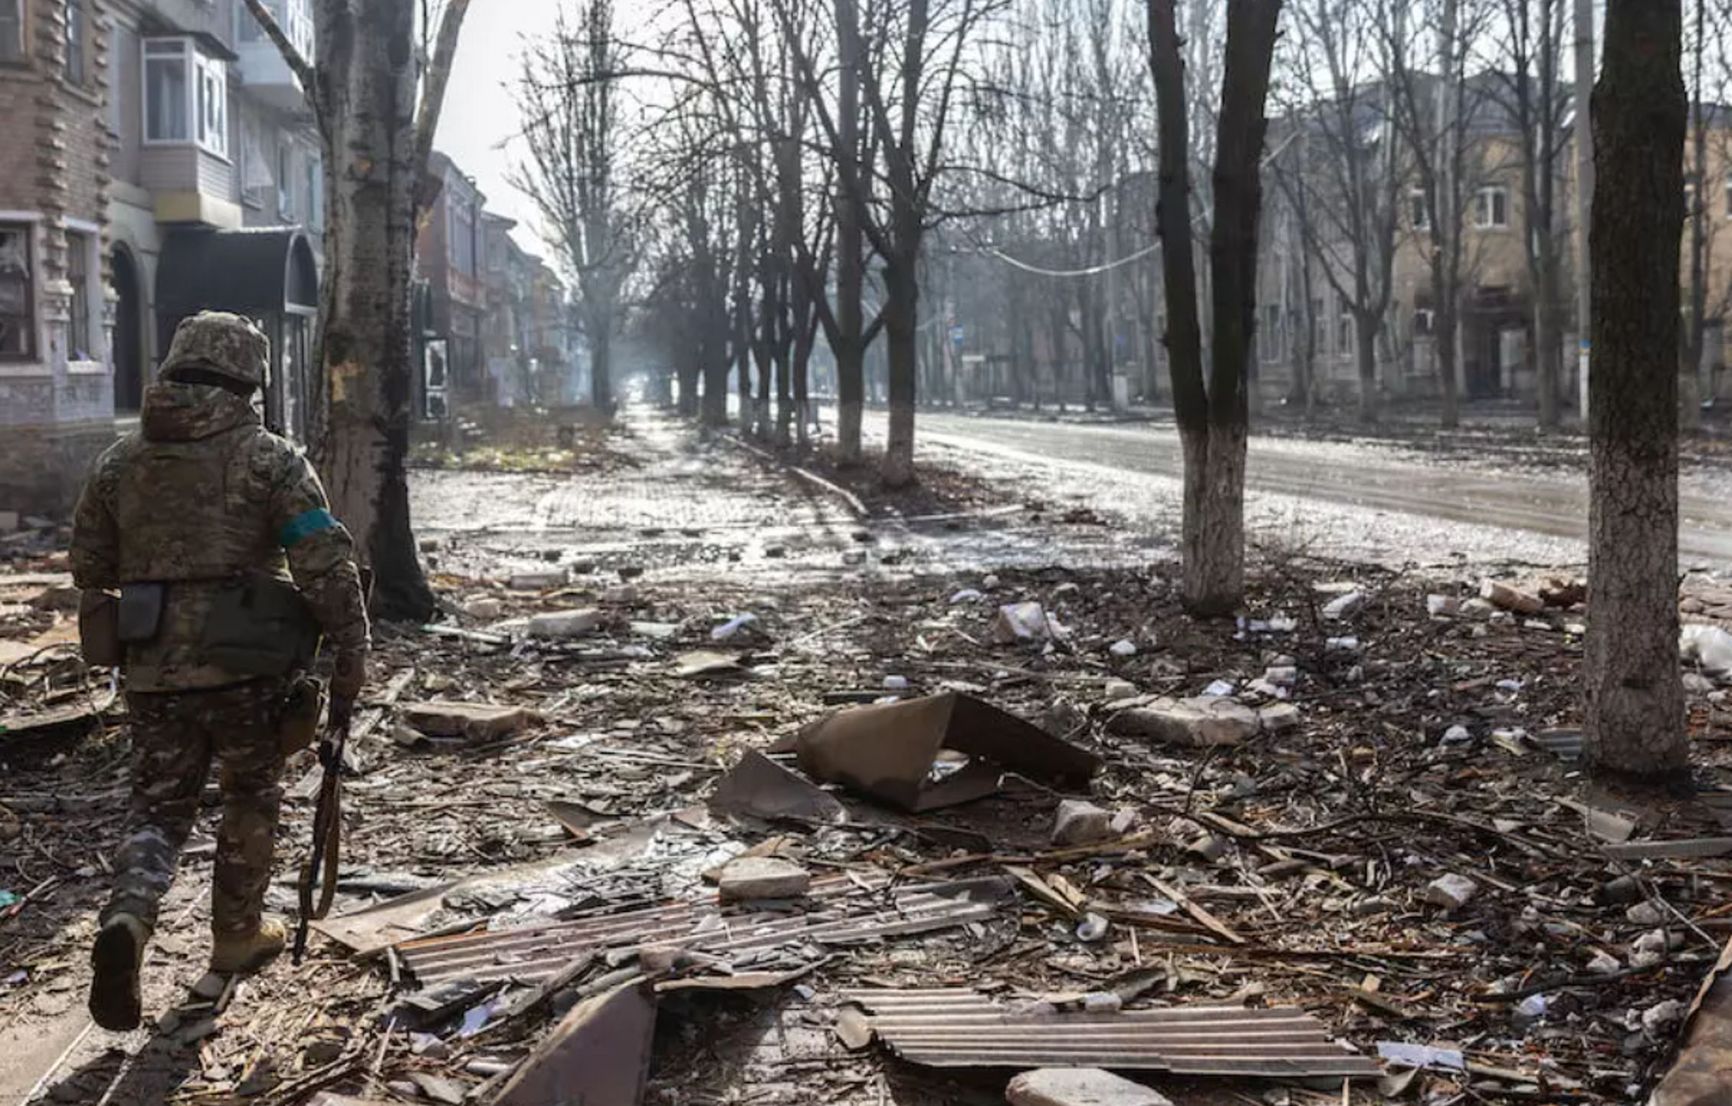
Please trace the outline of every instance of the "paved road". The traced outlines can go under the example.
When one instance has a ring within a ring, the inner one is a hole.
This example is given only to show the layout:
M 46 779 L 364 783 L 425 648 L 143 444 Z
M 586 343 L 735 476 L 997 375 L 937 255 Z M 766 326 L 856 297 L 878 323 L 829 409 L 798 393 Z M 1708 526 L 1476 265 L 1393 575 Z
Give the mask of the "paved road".
M 1319 522 L 1356 516 L 1361 524 L 1398 536 L 1412 556 L 1463 550 L 1490 558 L 1504 545 L 1509 556 L 1565 561 L 1581 559 L 1587 528 L 1586 476 L 1498 469 L 1492 464 L 1440 464 L 1395 446 L 1254 437 L 1250 445 L 1247 478 L 1255 514 L 1259 499 L 1314 513 Z M 1171 427 L 1074 424 L 922 413 L 917 438 L 932 455 L 977 462 L 983 469 L 1037 472 L 1058 483 L 1058 493 L 1122 497 L 1125 484 L 1147 483 L 1168 494 L 1182 467 L 1179 440 Z M 1695 473 L 1683 480 L 1680 552 L 1685 562 L 1732 569 L 1732 497 L 1728 473 Z M 870 430 L 881 430 L 882 414 L 867 418 Z M 1531 536 L 1562 541 L 1533 542 Z

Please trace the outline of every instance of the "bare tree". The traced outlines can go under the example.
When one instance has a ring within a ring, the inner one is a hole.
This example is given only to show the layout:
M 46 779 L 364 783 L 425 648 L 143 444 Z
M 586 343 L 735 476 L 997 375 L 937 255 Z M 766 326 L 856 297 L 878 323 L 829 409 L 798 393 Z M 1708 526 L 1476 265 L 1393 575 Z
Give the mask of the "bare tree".
M 1248 423 L 1247 372 L 1255 322 L 1257 225 L 1261 202 L 1260 162 L 1266 126 L 1265 105 L 1281 0 L 1242 0 L 1228 7 L 1221 105 L 1214 164 L 1214 216 L 1211 234 L 1213 341 L 1206 385 L 1190 215 L 1189 135 L 1185 70 L 1172 0 L 1148 0 L 1152 68 L 1159 115 L 1160 182 L 1157 217 L 1162 245 L 1170 374 L 1184 457 L 1182 544 L 1185 606 L 1202 616 L 1231 613 L 1243 596 L 1244 527 L 1243 490 Z
M 1525 255 L 1531 284 L 1534 358 L 1540 427 L 1553 428 L 1559 425 L 1562 364 L 1562 268 L 1566 244 L 1561 221 L 1559 181 L 1562 175 L 1564 140 L 1570 100 L 1559 83 L 1565 33 L 1565 0 L 1502 0 L 1503 27 L 1488 39 L 1502 46 L 1490 61 L 1497 78 L 1491 83 L 1518 135 L 1516 155 L 1520 171 Z
M 1284 127 L 1291 134 L 1303 132 L 1304 140 L 1289 142 L 1272 164 L 1290 207 L 1308 214 L 1296 223 L 1316 261 L 1316 266 L 1353 322 L 1353 349 L 1359 384 L 1359 415 L 1368 422 L 1378 414 L 1378 343 L 1393 293 L 1397 221 L 1406 174 L 1395 140 L 1391 45 L 1401 34 L 1380 35 L 1373 0 L 1303 0 L 1292 9 L 1291 86 Z
M 1591 222 L 1594 383 L 1590 396 L 1590 621 L 1585 650 L 1588 761 L 1598 771 L 1687 785 L 1689 775 L 1679 663 L 1677 589 L 1678 472 L 1676 363 L 1680 321 L 1679 265 L 1683 212 L 1683 158 L 1687 113 L 1681 70 L 1682 0 L 1608 0 L 1602 71 L 1592 97 L 1595 162 Z
M 374 610 L 383 617 L 424 620 L 435 610 L 412 532 L 406 475 L 413 373 L 411 307 L 415 229 L 426 197 L 421 189 L 468 0 L 447 0 L 437 18 L 423 10 L 420 31 L 434 36 L 430 58 L 417 49 L 416 0 L 377 0 L 362 19 L 347 0 L 313 0 L 316 58 L 304 58 L 260 0 L 244 1 L 300 83 L 320 134 L 327 201 L 319 361 L 324 368 L 313 446 L 335 510 L 355 535 L 358 546 L 375 571 Z
M 612 411 L 611 343 L 618 324 L 621 291 L 635 261 L 631 221 L 620 179 L 624 158 L 625 132 L 619 109 L 619 82 L 625 73 L 620 44 L 614 33 L 612 0 L 575 0 L 571 8 L 561 10 L 552 37 L 527 49 L 517 87 L 527 159 L 513 170 L 512 182 L 534 202 L 565 269 L 578 287 L 580 313 L 590 354 L 592 401 L 599 410 Z
M 1476 85 L 1468 77 L 1468 60 L 1484 27 L 1488 8 L 1471 0 L 1429 0 L 1425 12 L 1435 35 L 1436 74 L 1432 77 L 1416 68 L 1409 59 L 1417 47 L 1402 35 L 1403 22 L 1395 16 L 1400 0 L 1383 0 L 1386 6 L 1381 24 L 1390 41 L 1392 119 L 1402 139 L 1412 174 L 1415 223 L 1429 271 L 1434 359 L 1442 403 L 1441 422 L 1446 429 L 1459 425 L 1459 399 L 1457 386 L 1458 336 L 1464 275 L 1463 227 L 1468 217 L 1468 199 L 1475 194 L 1484 152 L 1473 136 L 1479 107 Z

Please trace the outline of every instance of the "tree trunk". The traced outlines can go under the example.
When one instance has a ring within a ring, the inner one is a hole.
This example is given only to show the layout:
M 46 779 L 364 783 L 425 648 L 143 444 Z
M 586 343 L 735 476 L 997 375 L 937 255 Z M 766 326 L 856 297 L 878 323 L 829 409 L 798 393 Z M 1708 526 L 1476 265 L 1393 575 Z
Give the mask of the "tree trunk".
M 1590 503 L 1589 628 L 1585 647 L 1587 757 L 1595 771 L 1688 786 L 1689 770 L 1679 668 L 1677 591 L 1678 463 L 1675 359 L 1679 341 L 1679 256 L 1682 227 L 1682 168 L 1686 110 L 1680 67 L 1682 23 L 1680 0 L 1610 0 L 1606 16 L 1602 72 L 1592 96 L 1595 192 L 1591 207 L 1593 387 L 1590 394 Z
M 321 470 L 334 507 L 375 572 L 374 610 L 383 617 L 425 621 L 436 608 L 420 564 L 410 521 L 406 472 L 413 373 L 411 303 L 416 199 L 421 181 L 415 155 L 417 70 L 412 49 L 415 9 L 405 0 L 398 0 L 359 19 L 346 3 L 325 3 L 318 6 L 318 86 L 328 138 L 325 171 L 328 198 L 324 272 L 328 309 L 321 345 L 331 407 Z
M 1245 0 L 1228 8 L 1224 72 L 1213 181 L 1214 207 L 1210 238 L 1212 361 L 1205 389 L 1189 198 L 1189 148 L 1184 71 L 1173 0 L 1148 0 L 1153 75 L 1158 108 L 1159 180 L 1157 209 L 1169 334 L 1169 366 L 1185 461 L 1182 533 L 1184 574 L 1183 597 L 1187 609 L 1204 618 L 1232 613 L 1243 597 L 1243 487 L 1247 425 L 1247 368 L 1255 322 L 1257 225 L 1261 204 L 1260 161 L 1266 124 L 1265 103 L 1280 6 L 1279 0 Z
M 592 374 L 592 403 L 600 411 L 611 414 L 614 409 L 614 391 L 611 376 L 611 312 L 592 312 L 589 338 Z
M 1359 398 L 1358 415 L 1361 422 L 1369 424 L 1378 421 L 1377 367 L 1376 355 L 1377 321 L 1375 316 L 1355 311 L 1353 315 L 1355 340 L 1355 356 L 1359 386 Z
M 887 360 L 889 416 L 888 438 L 881 468 L 881 480 L 891 488 L 906 486 L 914 481 L 913 452 L 917 387 L 917 314 L 918 290 L 914 258 L 898 257 L 887 261 L 884 268 L 886 295 L 884 323 Z
M 1693 201 L 1685 212 L 1689 225 L 1689 297 L 1685 307 L 1685 324 L 1680 363 L 1680 406 L 1681 426 L 1688 431 L 1697 431 L 1701 424 L 1701 367 L 1707 319 L 1707 271 L 1708 238 L 1705 226 L 1713 179 L 1708 174 L 1707 149 L 1707 127 L 1704 112 L 1703 66 L 1707 34 L 1705 0 L 1696 0 L 1693 38 L 1691 87 L 1695 92 L 1691 109 L 1689 144 L 1690 166 L 1689 178 L 1694 184 Z
M 1556 264 L 1555 257 L 1542 262 L 1536 286 L 1535 323 L 1535 362 L 1538 390 L 1539 426 L 1543 429 L 1556 429 L 1561 423 L 1560 381 L 1561 375 L 1561 335 L 1556 283 Z M 1541 252 L 1555 255 L 1555 250 L 1546 245 Z
M 1244 480 L 1246 456 L 1246 428 L 1244 424 L 1206 425 L 1201 431 L 1180 429 L 1184 461 L 1181 553 L 1185 567 L 1182 600 L 1187 610 L 1199 616 L 1216 617 L 1232 614 L 1242 600 L 1244 560 Z
M 1441 424 L 1446 430 L 1460 426 L 1460 408 L 1456 377 L 1458 314 L 1454 306 L 1454 291 L 1451 287 L 1446 295 L 1440 295 L 1436 302 L 1433 327 L 1434 335 L 1433 348 L 1442 399 Z M 1448 283 L 1435 267 L 1434 287 L 1445 288 Z

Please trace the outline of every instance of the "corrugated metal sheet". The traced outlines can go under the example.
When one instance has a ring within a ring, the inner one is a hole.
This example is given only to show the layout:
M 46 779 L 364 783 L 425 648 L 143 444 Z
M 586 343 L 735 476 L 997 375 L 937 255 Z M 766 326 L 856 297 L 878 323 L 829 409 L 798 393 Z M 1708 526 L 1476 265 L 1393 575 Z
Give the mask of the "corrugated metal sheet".
M 1243 1075 L 1273 1077 L 1377 1076 L 1381 1065 L 1331 1040 L 1323 1023 L 1297 1008 L 1256 1009 L 1205 1005 L 1117 1012 L 1019 1012 L 966 988 L 931 990 L 866 990 L 845 992 L 844 999 L 871 1012 L 870 1025 L 881 1041 L 906 1061 L 936 1067 L 993 1067 L 1088 1066 L 1197 1075 Z
M 403 964 L 418 983 L 427 986 L 454 979 L 542 981 L 587 952 L 614 947 L 676 947 L 722 955 L 801 943 L 844 944 L 953 926 L 993 916 L 1012 891 L 1008 881 L 996 878 L 893 886 L 883 877 L 872 879 L 843 878 L 821 881 L 812 888 L 813 909 L 803 912 L 726 911 L 712 898 L 542 926 L 414 940 L 396 947 Z

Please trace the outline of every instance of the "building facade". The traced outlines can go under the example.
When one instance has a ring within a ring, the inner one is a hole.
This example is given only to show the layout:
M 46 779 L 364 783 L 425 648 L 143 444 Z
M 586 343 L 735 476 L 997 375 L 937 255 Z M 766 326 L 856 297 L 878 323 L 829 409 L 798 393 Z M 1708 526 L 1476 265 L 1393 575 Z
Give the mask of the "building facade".
M 102 0 L 0 0 L 0 177 L 0 442 L 0 509 L 53 514 L 64 510 L 90 461 L 113 437 L 111 329 L 115 321 L 107 267 L 112 148 L 105 121 L 112 5 Z
M 422 217 L 416 248 L 417 276 L 426 289 L 423 316 L 423 371 L 419 390 L 422 417 L 439 418 L 455 405 L 497 402 L 497 390 L 489 372 L 484 345 L 484 321 L 489 307 L 485 268 L 487 241 L 485 198 L 472 180 L 442 152 L 433 151 L 427 172 L 438 193 Z
M 112 96 L 107 115 L 115 155 L 110 215 L 116 300 L 115 405 L 120 412 L 136 410 L 141 391 L 181 319 L 201 309 L 231 310 L 254 318 L 271 338 L 272 362 L 265 414 L 272 427 L 295 437 L 304 433 L 315 387 L 311 358 L 318 306 L 318 270 L 323 228 L 324 180 L 320 149 L 298 81 L 240 0 L 109 0 L 115 11 L 110 51 Z M 267 0 L 280 26 L 306 57 L 315 51 L 309 0 Z

